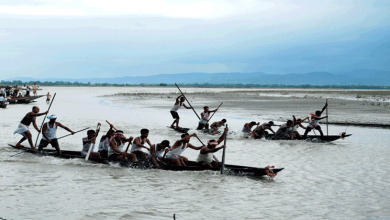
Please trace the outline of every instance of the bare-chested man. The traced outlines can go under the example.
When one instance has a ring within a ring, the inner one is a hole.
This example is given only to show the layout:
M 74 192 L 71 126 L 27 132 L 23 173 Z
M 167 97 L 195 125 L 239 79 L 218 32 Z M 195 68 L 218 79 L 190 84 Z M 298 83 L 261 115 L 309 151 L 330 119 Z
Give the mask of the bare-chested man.
M 48 93 L 46 96 L 47 96 L 46 103 L 50 103 L 51 96 L 49 92 Z
M 186 99 L 184 96 L 185 95 L 181 95 L 176 98 L 176 101 L 173 107 L 170 111 L 173 118 L 174 119 L 175 119 L 170 127 L 172 128 L 177 128 L 176 129 L 180 128 L 179 125 L 179 120 L 180 118 L 177 112 L 181 107 L 182 106 L 183 106 L 187 109 L 192 109 L 191 107 L 187 107 L 184 103 Z M 174 124 L 176 124 L 176 126 L 174 127 Z
M 32 122 L 34 127 L 39 133 L 41 131 L 39 130 L 36 124 L 36 117 L 48 114 L 49 111 L 47 111 L 43 113 L 37 113 L 40 111 L 39 107 L 35 106 L 32 108 L 32 112 L 27 113 L 20 123 L 17 129 L 18 130 L 15 130 L 14 134 L 17 133 L 21 134 L 24 137 L 15 145 L 18 146 L 22 146 L 21 143 L 27 139 L 32 149 L 36 150 L 36 149 L 33 144 L 32 139 L 32 137 L 29 127 Z
M 191 137 L 196 136 L 198 134 L 194 133 L 190 135 L 187 133 L 181 135 L 181 139 L 176 141 L 173 146 L 169 149 L 169 151 L 166 156 L 166 160 L 170 160 L 174 163 L 179 166 L 186 166 L 185 161 L 186 163 L 189 159 L 181 155 L 188 147 L 193 149 L 196 150 L 200 150 L 204 145 L 199 147 L 195 147 L 195 146 L 189 143 Z

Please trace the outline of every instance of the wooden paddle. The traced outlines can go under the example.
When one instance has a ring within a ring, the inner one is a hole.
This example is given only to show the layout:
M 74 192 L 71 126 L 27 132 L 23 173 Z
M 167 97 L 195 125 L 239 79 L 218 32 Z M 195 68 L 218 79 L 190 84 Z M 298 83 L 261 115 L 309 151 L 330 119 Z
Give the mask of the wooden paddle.
M 90 147 L 87 154 L 85 158 L 86 161 L 90 160 L 89 159 L 90 154 L 95 145 L 95 144 L 96 143 L 92 143 L 90 146 Z M 100 127 L 100 122 L 97 126 L 96 132 L 94 133 L 98 133 L 97 132 Z M 95 142 L 96 142 L 97 137 L 95 137 Z
M 200 118 L 198 114 L 197 113 L 188 100 L 180 89 L 176 83 L 175 84 L 183 96 L 186 100 L 187 102 L 190 106 L 200 121 Z
M 291 140 L 293 140 L 294 128 L 295 122 L 294 124 L 295 120 L 294 122 L 295 117 L 293 117 L 293 121 L 292 128 Z
M 36 148 L 37 144 L 39 137 L 40 134 L 45 121 L 46 117 L 47 114 L 45 114 L 43 121 L 40 128 L 40 132 L 38 132 L 37 138 L 35 144 L 35 146 Z M 47 111 L 49 111 L 54 100 L 56 95 L 56 93 L 55 93 L 52 100 L 51 101 L 51 102 Z
M 226 151 L 225 153 L 226 148 L 223 149 L 222 161 L 221 170 L 221 174 L 224 174 L 225 160 L 225 155 Z M 226 147 L 227 136 L 227 132 L 228 134 L 227 130 L 225 134 L 224 144 Z M 228 126 L 226 123 L 226 128 L 228 128 Z
M 223 103 L 223 101 L 215 111 L 214 113 L 213 111 L 213 113 L 206 123 L 203 125 L 202 129 L 202 131 L 211 119 L 221 106 Z
M 69 135 L 65 135 L 61 137 L 57 138 L 57 140 L 71 135 L 73 134 L 67 134 Z M 74 132 L 76 133 L 89 129 L 89 127 L 84 129 Z
M 109 122 L 108 121 L 107 119 L 106 122 L 111 126 L 113 126 L 111 127 L 115 130 L 119 130 L 117 129 Z
M 326 110 L 326 114 L 327 118 L 326 116 L 327 131 L 327 136 L 329 136 L 328 133 L 328 105 L 327 105 Z M 326 99 L 326 104 L 329 104 L 328 103 L 328 99 Z

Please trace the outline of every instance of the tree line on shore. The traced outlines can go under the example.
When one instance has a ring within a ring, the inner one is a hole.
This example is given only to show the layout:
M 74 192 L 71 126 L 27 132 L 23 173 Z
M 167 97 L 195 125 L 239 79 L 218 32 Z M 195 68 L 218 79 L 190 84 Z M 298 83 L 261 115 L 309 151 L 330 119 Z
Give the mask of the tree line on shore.
M 323 89 L 327 88 L 340 89 L 390 89 L 390 86 L 372 85 L 363 85 L 359 84 L 355 85 L 315 85 L 307 84 L 297 85 L 275 84 L 223 84 L 201 83 L 191 83 L 189 84 L 180 84 L 181 87 L 201 87 L 234 88 L 316 88 Z M 7 81 L 2 80 L 0 83 L 1 86 L 6 87 L 4 86 L 18 85 L 23 86 L 24 84 L 31 85 L 35 83 L 38 85 L 47 86 L 93 86 L 98 87 L 103 86 L 126 87 L 128 86 L 133 87 L 162 86 L 160 87 L 173 87 L 176 85 L 174 83 L 170 84 L 164 83 L 149 83 L 131 84 L 125 83 L 121 84 L 103 83 L 91 83 L 73 82 L 60 81 L 52 82 L 44 81 L 46 82 L 36 81 L 22 82 L 21 80 Z

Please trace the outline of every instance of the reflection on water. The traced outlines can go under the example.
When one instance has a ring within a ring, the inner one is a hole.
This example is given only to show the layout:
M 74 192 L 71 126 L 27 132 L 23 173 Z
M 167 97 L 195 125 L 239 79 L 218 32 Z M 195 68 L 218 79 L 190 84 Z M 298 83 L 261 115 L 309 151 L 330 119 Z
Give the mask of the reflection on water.
M 257 178 L 221 175 L 217 172 L 208 171 L 200 172 L 179 172 L 156 170 L 125 169 L 120 167 L 92 163 L 81 160 L 68 160 L 24 154 L 13 157 L 8 157 L 18 152 L 8 147 L 6 143 L 16 143 L 22 136 L 12 135 L 20 121 L 33 105 L 13 105 L 1 111 L 0 154 L 0 217 L 11 219 L 171 219 L 175 212 L 177 219 L 285 219 L 289 218 L 306 219 L 385 219 L 389 217 L 389 155 L 390 157 L 388 130 L 374 128 L 348 127 L 348 133 L 353 133 L 352 137 L 326 144 L 301 141 L 282 141 L 250 140 L 238 135 L 229 136 L 227 143 L 226 163 L 260 167 L 271 165 L 285 168 L 276 178 L 271 180 L 265 177 Z M 150 128 L 150 142 L 155 143 L 167 139 L 172 142 L 180 137 L 179 133 L 165 127 L 173 122 L 168 108 L 149 107 L 148 100 L 138 100 L 130 101 L 115 97 L 99 97 L 106 94 L 133 92 L 157 92 L 149 88 L 58 88 L 49 88 L 51 93 L 58 92 L 50 113 L 58 115 L 58 121 L 74 130 L 96 126 L 97 121 L 103 123 L 102 132 L 106 132 L 108 128 L 104 121 L 108 120 L 118 128 L 124 130 L 126 136 L 138 136 L 141 128 Z M 245 111 L 240 109 L 240 118 L 234 108 L 215 115 L 215 119 L 226 118 L 231 131 L 240 131 L 243 124 L 255 119 L 245 118 Z M 86 136 L 86 132 L 59 140 L 62 149 L 81 150 L 81 138 Z M 180 109 L 181 123 L 183 127 L 196 128 L 197 118 L 191 110 Z M 345 126 L 329 126 L 330 134 L 337 134 L 345 130 Z M 194 160 L 199 152 L 189 149 L 183 154 Z M 43 110 L 48 106 L 42 98 L 35 103 Z M 199 135 L 203 141 L 219 136 Z M 68 133 L 64 130 L 59 128 L 58 137 Z M 202 145 L 195 138 L 190 141 L 196 146 Z M 163 103 L 155 101 L 153 107 Z M 37 124 L 40 125 L 42 118 L 38 118 Z M 221 152 L 217 152 L 216 156 L 221 158 Z

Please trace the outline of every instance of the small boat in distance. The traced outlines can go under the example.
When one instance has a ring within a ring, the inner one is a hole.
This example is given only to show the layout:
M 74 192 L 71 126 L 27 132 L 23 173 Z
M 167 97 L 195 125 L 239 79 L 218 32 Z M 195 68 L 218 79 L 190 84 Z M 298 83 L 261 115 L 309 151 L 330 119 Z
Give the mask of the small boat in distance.
M 35 100 L 36 99 L 43 97 L 45 95 L 39 95 L 37 96 L 33 96 L 23 97 L 17 98 L 7 99 L 10 104 L 16 104 L 25 103 L 29 103 Z

